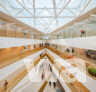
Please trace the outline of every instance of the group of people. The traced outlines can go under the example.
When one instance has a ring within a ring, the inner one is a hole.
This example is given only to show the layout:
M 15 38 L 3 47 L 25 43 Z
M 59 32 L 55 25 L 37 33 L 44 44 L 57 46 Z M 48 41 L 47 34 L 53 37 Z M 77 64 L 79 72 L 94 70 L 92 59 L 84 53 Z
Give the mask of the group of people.
M 52 84 L 53 83 L 54 90 L 56 87 L 56 82 L 53 82 L 51 83 L 51 81 L 49 81 L 49 86 L 53 85 Z M 45 73 L 44 68 L 41 75 L 41 76 L 42 81 L 45 77 Z M 51 73 L 52 71 L 50 64 L 49 64 L 48 68 L 48 72 L 50 69 Z
M 74 55 L 74 51 L 75 52 L 73 47 L 71 51 L 68 47 L 66 50 L 66 52 L 72 52 L 72 55 Z
M 53 82 L 53 87 L 56 88 L 56 82 Z M 51 80 L 49 83 L 49 86 L 51 86 Z

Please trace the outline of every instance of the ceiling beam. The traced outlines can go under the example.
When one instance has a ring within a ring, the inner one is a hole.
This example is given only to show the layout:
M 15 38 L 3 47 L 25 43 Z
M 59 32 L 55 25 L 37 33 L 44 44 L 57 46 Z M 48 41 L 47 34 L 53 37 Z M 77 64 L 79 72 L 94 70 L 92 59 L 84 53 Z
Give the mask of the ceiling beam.
M 4 21 L 8 23 L 15 23 L 15 25 L 21 28 L 22 27 L 23 27 L 31 31 L 32 29 L 32 32 L 37 32 L 41 34 L 45 34 L 36 29 L 22 22 L 21 22 L 13 17 L 6 14 L 0 11 L 0 20 Z
M 34 15 L 25 7 L 17 0 L 16 0 L 19 5 L 23 8 L 33 17 L 34 17 Z M 41 20 L 39 20 L 35 17 L 35 18 L 45 29 L 45 25 L 41 24 L 43 23 L 39 21 Z
M 91 1 L 92 0 L 89 0 L 85 5 L 83 9 L 81 11 L 79 15 L 80 16 L 89 4 Z
M 57 15 L 58 17 L 61 13 L 71 1 L 72 0 L 69 0 L 63 7 L 59 12 Z
M 34 27 L 36 27 L 35 15 L 35 0 L 33 0 L 33 5 L 30 0 L 28 0 L 31 5 L 33 8 L 34 20 Z
M 58 29 L 58 24 L 57 15 L 56 8 L 56 4 L 55 0 L 53 0 L 53 4 L 55 17 L 57 26 Z
M 24 9 L 33 17 L 34 17 L 32 13 L 24 6 L 17 0 L 16 0 L 19 5 Z
M 57 29 L 50 33 L 51 34 L 53 34 L 63 29 L 67 29 L 66 28 L 71 26 L 76 23 L 88 18 L 92 16 L 89 15 L 94 14 L 96 14 L 96 8 L 93 9 L 82 15 L 73 20 L 65 25 L 64 25 L 61 27 Z
M 72 0 L 70 0 L 66 3 L 67 4 L 63 6 L 65 7 L 61 8 L 61 9 L 59 13 L 58 13 L 56 17 L 58 17 L 60 14 L 67 6 L 71 1 Z M 47 28 L 52 24 L 55 19 L 56 18 L 54 18 L 47 27 Z
M 69 7 L 71 8 L 67 7 L 64 9 L 76 9 L 78 8 L 73 8 Z M 38 10 L 39 9 L 45 9 L 43 8 L 39 8 L 41 7 L 36 8 L 36 7 L 34 8 Z M 54 8 L 49 7 L 51 8 L 48 7 L 47 9 L 53 10 Z M 16 9 L 23 9 L 21 8 L 13 8 Z M 59 10 L 63 8 L 57 8 L 55 9 L 59 9 Z M 34 9 L 32 8 L 27 8 L 30 9 Z M 46 7 L 45 6 L 45 8 L 46 8 Z
M 59 5 L 62 1 L 63 0 L 59 0 L 58 5 L 57 3 L 56 9 L 57 9 Z M 66 1 L 67 0 L 65 0 L 65 1 Z
M 5 6 L 1 3 L 0 4 L 11 17 L 12 15 Z
M 69 12 L 72 12 L 70 13 L 77 17 L 77 15 L 72 11 L 70 10 L 72 9 L 68 9 Z
M 55 18 L 57 17 L 51 16 L 36 16 L 36 18 Z M 58 16 L 58 18 L 76 18 L 78 16 Z M 29 16 L 17 16 L 14 18 L 33 18 L 35 17 Z
M 33 4 L 34 16 L 34 27 L 36 27 L 35 15 L 35 0 L 33 0 Z
M 22 8 L 23 9 L 19 9 L 21 10 L 17 12 L 14 16 L 14 17 L 18 17 L 16 16 L 21 13 L 24 9 Z

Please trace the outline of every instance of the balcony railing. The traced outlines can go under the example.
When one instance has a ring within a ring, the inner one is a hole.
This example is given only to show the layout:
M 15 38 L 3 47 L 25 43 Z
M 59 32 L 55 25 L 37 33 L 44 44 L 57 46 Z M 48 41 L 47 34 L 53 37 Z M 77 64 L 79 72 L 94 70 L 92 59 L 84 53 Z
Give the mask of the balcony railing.
M 49 39 L 58 39 L 71 38 L 84 37 L 92 36 L 96 36 L 96 30 L 93 30 L 89 31 L 85 31 L 84 35 L 83 33 L 82 35 L 80 31 L 73 31 L 75 32 L 71 31 L 70 32 L 68 31 L 64 32 L 59 34 L 60 35 L 56 35 L 56 34 L 51 36 Z

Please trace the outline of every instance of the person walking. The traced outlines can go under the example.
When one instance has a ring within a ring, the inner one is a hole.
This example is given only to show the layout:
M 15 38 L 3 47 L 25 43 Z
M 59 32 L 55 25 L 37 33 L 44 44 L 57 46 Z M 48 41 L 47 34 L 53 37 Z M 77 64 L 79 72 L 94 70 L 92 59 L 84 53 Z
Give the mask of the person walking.
M 49 72 L 50 70 L 50 65 L 49 63 L 48 70 Z
M 51 86 L 51 81 L 49 81 L 49 86 Z
M 56 83 L 54 81 L 53 84 L 54 88 L 56 88 Z
M 44 69 L 43 68 L 42 77 L 41 75 L 42 81 L 44 79 L 45 75 Z

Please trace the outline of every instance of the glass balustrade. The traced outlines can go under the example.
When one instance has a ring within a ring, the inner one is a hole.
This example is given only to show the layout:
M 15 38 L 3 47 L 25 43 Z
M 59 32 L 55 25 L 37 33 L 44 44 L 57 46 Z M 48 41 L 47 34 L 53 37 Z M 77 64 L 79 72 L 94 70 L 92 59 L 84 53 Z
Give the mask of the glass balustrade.
M 34 39 L 38 39 L 43 40 L 44 38 L 44 36 L 40 34 L 38 34 L 34 32 L 31 31 L 33 30 L 27 30 L 23 28 L 21 28 L 10 23 L 7 23 L 3 21 L 0 21 L 0 37 L 7 37 L 20 38 L 25 38 Z
M 85 32 L 81 37 L 81 32 L 79 31 L 70 31 L 72 32 L 68 31 L 70 32 L 67 31 L 62 33 L 58 35 L 54 35 L 50 36 L 49 40 L 50 39 L 58 39 L 71 38 L 83 37 L 96 36 L 96 29 L 92 29 L 94 30 L 89 30 L 85 31 Z

